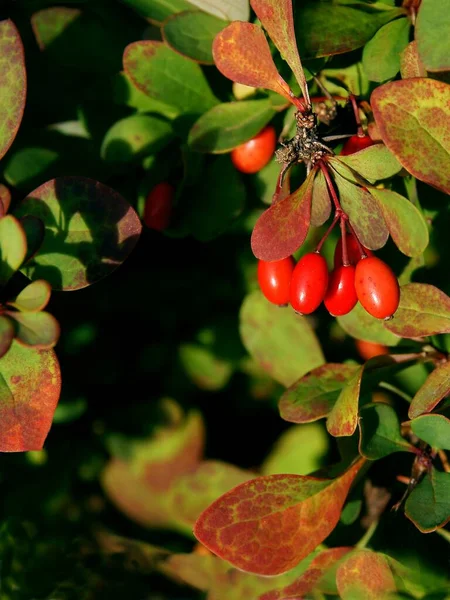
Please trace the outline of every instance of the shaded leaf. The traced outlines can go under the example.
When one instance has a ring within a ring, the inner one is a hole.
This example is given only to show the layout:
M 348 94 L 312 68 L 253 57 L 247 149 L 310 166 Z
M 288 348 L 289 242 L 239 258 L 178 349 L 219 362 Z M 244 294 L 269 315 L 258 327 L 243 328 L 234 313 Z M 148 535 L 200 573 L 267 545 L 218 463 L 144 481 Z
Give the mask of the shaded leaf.
M 410 424 L 413 432 L 421 439 L 428 443 L 432 447 L 445 450 L 450 450 L 450 420 L 443 415 L 437 414 L 429 414 L 420 416 L 412 420 Z
M 264 99 L 224 103 L 214 107 L 203 115 L 194 125 L 190 131 L 188 141 L 193 150 L 200 152 L 221 153 L 228 152 L 237 146 L 254 137 L 271 120 L 275 113 L 269 99 Z
M 412 419 L 424 413 L 431 412 L 444 397 L 450 395 L 450 361 L 445 361 L 444 363 L 437 366 L 427 378 L 425 382 L 417 392 L 413 398 L 408 411 L 408 416 Z
M 329 363 L 312 370 L 291 386 L 280 398 L 279 407 L 281 417 L 287 421 L 297 423 L 307 423 L 328 416 L 342 390 L 359 369 L 358 365 L 350 365 Z
M 261 28 L 253 24 L 235 21 L 220 32 L 216 37 L 213 44 L 213 55 L 216 66 L 223 75 L 235 82 L 256 88 L 260 87 L 272 90 L 292 101 L 290 88 L 280 75 L 273 60 L 267 40 Z
M 43 242 L 45 237 L 45 226 L 42 220 L 31 215 L 20 218 L 20 222 L 24 231 L 26 237 L 27 251 L 24 263 L 28 262 L 36 253 L 39 249 Z
M 314 180 L 312 196 L 311 215 L 311 225 L 314 227 L 318 227 L 324 224 L 330 216 L 331 212 L 331 202 L 327 185 L 325 178 L 321 169 L 319 169 Z
M 405 514 L 421 532 L 426 533 L 434 531 L 438 528 L 443 527 L 450 519 L 450 473 L 441 472 L 432 467 L 431 469 L 413 490 L 406 501 L 405 508 Z
M 36 180 L 40 181 L 43 177 L 48 176 L 57 166 L 61 158 L 60 152 L 53 149 L 48 148 L 42 147 L 22 147 L 14 151 L 6 158 L 5 162 L 4 177 L 9 184 L 20 189 L 29 190 L 31 185 L 35 185 Z
M 4 315 L 0 315 L 0 358 L 6 354 L 10 348 L 15 335 L 15 329 L 12 321 L 8 317 Z
M 216 104 L 217 100 L 213 94 L 199 65 L 179 54 L 161 42 L 155 41 L 138 41 L 128 45 L 125 49 L 123 59 L 124 70 L 135 86 L 149 96 L 166 104 L 173 105 L 187 115 L 198 116 Z
M 344 163 L 369 182 L 373 183 L 379 180 L 390 178 L 399 172 L 402 167 L 395 157 L 384 144 L 376 144 L 347 156 L 341 156 L 330 159 L 331 164 L 335 165 L 336 161 Z
M 301 245 L 305 239 L 309 229 L 311 214 L 312 191 L 316 172 L 314 168 L 300 187 L 290 195 L 276 202 L 262 214 L 256 223 L 252 233 L 251 241 L 252 251 L 257 258 L 267 261 L 279 260 L 293 254 Z
M 126 4 L 136 10 L 140 15 L 149 19 L 157 23 L 162 23 L 169 17 L 174 14 L 191 9 L 193 3 L 186 0 L 121 0 Z
M 0 21 L 0 159 L 6 154 L 16 135 L 22 119 L 26 98 L 26 73 L 24 59 L 24 50 L 20 35 L 14 23 L 10 19 Z
M 25 259 L 27 247 L 25 233 L 19 221 L 10 214 L 0 219 L 0 286 L 6 284 L 11 277 L 20 267 Z
M 427 72 L 419 55 L 417 49 L 417 41 L 411 41 L 401 54 L 401 59 L 400 70 L 402 79 L 406 79 L 416 77 L 427 77 Z
M 39 219 L 45 224 L 45 239 L 32 260 L 25 267 L 25 274 L 32 279 L 47 279 L 54 289 L 74 290 L 85 287 L 114 271 L 128 256 L 136 244 L 142 228 L 141 223 L 135 211 L 122 196 L 110 188 L 98 182 L 82 177 L 63 177 L 48 181 L 29 194 L 16 208 L 16 214 L 21 217 L 30 215 Z
M 421 59 L 427 70 L 433 72 L 446 71 L 450 70 L 450 40 L 447 34 L 450 28 L 450 16 L 447 10 L 443 10 L 442 3 L 438 0 L 422 0 L 418 13 L 415 26 L 415 37 L 417 44 L 417 48 Z
M 276 575 L 287 571 L 295 566 L 329 535 L 336 525 L 350 487 L 363 462 L 359 461 L 335 480 L 293 475 L 274 475 L 258 478 L 238 486 L 217 500 L 200 516 L 195 525 L 194 533 L 198 540 L 217 555 L 242 570 L 263 575 Z
M 364 69 L 370 81 L 382 82 L 395 77 L 400 69 L 400 55 L 409 42 L 409 33 L 411 25 L 409 18 L 401 18 L 390 22 L 380 28 L 374 36 L 365 46 L 363 52 L 362 60 Z
M 179 350 L 179 354 L 182 365 L 188 375 L 199 388 L 211 391 L 220 390 L 227 384 L 233 372 L 233 368 L 230 362 L 217 358 L 211 350 L 195 344 L 182 344 Z
M 399 194 L 391 190 L 385 189 L 370 188 L 369 190 L 372 196 L 376 199 L 392 238 L 394 242 L 401 252 L 407 256 L 411 257 L 420 256 L 429 244 L 429 237 L 428 228 L 424 218 L 414 204 Z
M 201 11 L 185 11 L 171 16 L 164 23 L 162 30 L 164 40 L 170 47 L 184 56 L 203 64 L 214 64 L 212 52 L 212 44 L 215 37 L 224 27 L 226 23 L 223 19 Z
M 60 395 L 61 385 L 60 369 L 54 350 L 37 350 L 33 348 L 28 348 L 13 341 L 10 351 L 0 359 L 0 452 L 18 452 L 42 449 L 45 440 L 51 425 L 53 415 Z
M 190 3 L 208 13 L 215 15 L 220 18 L 230 20 L 248 21 L 250 14 L 249 0 L 190 0 Z
M 434 335 L 440 333 L 450 333 L 450 298 L 443 292 L 430 284 L 411 283 L 400 288 L 400 304 L 393 319 L 384 323 L 385 328 L 397 335 L 406 338 L 413 338 Z
M 445 192 L 450 193 L 450 142 L 448 134 L 450 127 L 450 86 L 439 81 L 425 78 L 412 78 L 386 84 L 375 89 L 371 97 L 371 105 L 379 131 L 384 142 L 404 167 L 413 175 L 419 179 Z
M 250 354 L 275 380 L 286 386 L 290 385 L 310 370 L 322 364 L 324 359 L 320 345 L 307 319 L 297 316 L 291 311 L 280 308 L 268 302 L 260 291 L 256 291 L 246 297 L 242 306 L 240 314 L 240 331 L 243 343 Z
M 411 447 L 400 434 L 400 422 L 394 409 L 389 405 L 381 403 L 377 403 L 363 407 L 360 412 L 359 425 L 361 434 L 359 445 L 360 454 L 366 458 L 373 460 L 378 460 L 392 453 L 400 451 L 411 451 Z
M 390 592 L 395 592 L 397 588 L 395 580 L 386 557 L 379 553 L 364 549 L 365 550 L 356 550 L 343 561 L 338 568 L 336 578 L 337 587 L 339 592 L 339 596 L 344 600 L 354 600 L 358 598 L 363 598 L 369 600 L 377 600 L 385 596 Z
M 54 347 L 59 339 L 60 331 L 60 327 L 58 321 L 50 314 L 46 312 L 12 312 L 8 311 L 8 316 L 13 319 L 16 325 L 16 339 L 26 346 L 34 347 L 40 349 L 49 349 Z
M 21 311 L 37 312 L 43 310 L 49 302 L 51 294 L 51 286 L 46 280 L 36 280 L 25 287 L 13 301 L 9 301 L 8 304 Z
M 395 346 L 400 342 L 400 338 L 389 331 L 383 326 L 385 322 L 372 316 L 363 309 L 361 305 L 357 303 L 353 310 L 349 314 L 337 318 L 338 323 L 344 330 L 347 333 L 354 338 L 390 346 Z
M 156 113 L 168 119 L 174 119 L 180 113 L 180 109 L 150 97 L 142 91 L 136 87 L 126 73 L 122 71 L 111 78 L 113 101 L 118 104 L 129 106 L 140 112 Z
M 11 193 L 10 191 L 4 184 L 0 183 L 0 203 L 2 207 L 3 211 L 3 215 L 2 216 L 7 213 L 8 210 L 11 202 Z

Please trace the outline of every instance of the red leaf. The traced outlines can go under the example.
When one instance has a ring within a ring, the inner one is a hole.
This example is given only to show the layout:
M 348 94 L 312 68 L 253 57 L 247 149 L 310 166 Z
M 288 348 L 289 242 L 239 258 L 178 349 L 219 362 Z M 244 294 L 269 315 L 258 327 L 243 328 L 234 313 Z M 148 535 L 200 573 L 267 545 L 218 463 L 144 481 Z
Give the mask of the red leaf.
M 196 538 L 218 556 L 228 561 L 239 569 L 263 575 L 275 575 L 283 573 L 291 569 L 304 558 L 329 535 L 336 525 L 350 487 L 364 461 L 360 460 L 335 480 L 321 479 L 309 476 L 285 475 L 274 475 L 258 478 L 238 486 L 214 502 L 197 520 L 194 530 Z
M 311 214 L 311 204 L 314 178 L 317 170 L 313 169 L 300 188 L 287 197 L 279 201 L 264 212 L 256 223 L 252 234 L 251 243 L 254 255 L 259 259 L 267 261 L 279 260 L 290 255 L 298 249 L 305 239 L 309 229 Z
M 438 365 L 436 369 L 430 374 L 422 386 L 418 391 L 412 400 L 408 412 L 409 419 L 412 419 L 422 414 L 427 413 L 432 411 L 442 399 L 450 394 L 450 362 L 447 361 L 442 364 Z
M 386 596 L 390 592 L 395 592 L 397 589 L 394 578 L 387 559 L 381 554 L 376 553 L 369 550 L 358 550 L 351 554 L 338 568 L 336 580 L 339 593 L 341 598 L 345 599 L 364 598 L 364 600 L 377 600 Z
M 261 28 L 253 24 L 239 21 L 235 21 L 220 32 L 215 38 L 213 44 L 213 55 L 216 66 L 224 76 L 236 82 L 253 87 L 260 87 L 272 90 L 280 94 L 292 102 L 294 96 L 288 85 L 279 74 L 272 58 L 267 40 Z

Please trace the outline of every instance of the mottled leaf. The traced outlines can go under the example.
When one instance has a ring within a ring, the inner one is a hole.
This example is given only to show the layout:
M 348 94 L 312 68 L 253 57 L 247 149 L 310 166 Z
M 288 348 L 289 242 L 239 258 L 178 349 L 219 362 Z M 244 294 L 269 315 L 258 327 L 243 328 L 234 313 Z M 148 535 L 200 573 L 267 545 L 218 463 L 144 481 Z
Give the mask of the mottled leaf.
M 0 159 L 4 156 L 14 140 L 21 122 L 26 100 L 26 75 L 23 45 L 18 30 L 11 20 L 2 20 L 0 24 Z
M 20 218 L 20 222 L 24 231 L 26 237 L 27 251 L 24 263 L 28 262 L 36 253 L 39 249 L 43 242 L 45 237 L 45 226 L 42 220 L 31 215 Z
M 377 403 L 363 407 L 360 412 L 359 422 L 360 432 L 361 432 L 359 446 L 360 454 L 366 458 L 373 460 L 378 460 L 392 453 L 400 451 L 411 451 L 411 447 L 400 434 L 400 422 L 394 409 L 389 405 L 381 403 Z
M 190 0 L 190 3 L 208 13 L 215 15 L 220 18 L 230 20 L 248 21 L 250 14 L 249 0 Z
M 412 419 L 424 413 L 431 412 L 444 397 L 450 395 L 450 361 L 445 361 L 444 363 L 437 366 L 428 377 L 423 385 L 417 392 L 413 398 L 408 411 L 408 416 Z
M 213 352 L 209 349 L 197 344 L 182 344 L 179 349 L 179 357 L 184 369 L 189 377 L 199 388 L 211 391 L 220 390 L 227 384 L 233 372 L 233 368 L 230 362 L 216 357 Z
M 359 461 L 342 475 L 334 480 L 292 475 L 274 475 L 261 477 L 238 486 L 217 500 L 200 516 L 195 525 L 194 533 L 198 540 L 217 555 L 242 570 L 263 575 L 275 575 L 286 572 L 297 564 L 328 536 L 338 522 L 340 513 L 351 485 L 363 462 Z
M 291 386 L 280 398 L 279 407 L 281 417 L 287 421 L 297 423 L 307 423 L 328 416 L 342 390 L 359 369 L 358 365 L 350 365 L 329 363 L 312 370 Z
M 419 55 L 417 49 L 417 42 L 412 40 L 404 50 L 401 55 L 400 71 L 401 73 L 402 79 L 406 79 L 414 77 L 427 77 L 427 72 Z
M 20 267 L 24 261 L 27 249 L 25 233 L 19 221 L 11 215 L 8 215 L 0 219 L 0 286 L 6 284 L 11 277 Z
M 14 312 L 8 311 L 7 313 L 10 318 L 14 320 L 16 327 L 16 339 L 21 343 L 26 346 L 34 347 L 38 349 L 49 349 L 54 347 L 59 339 L 60 331 L 60 327 L 58 321 L 50 314 L 44 311 L 38 312 Z
M 27 348 L 14 341 L 9 352 L 0 359 L 0 452 L 20 452 L 42 449 L 45 440 L 51 425 L 53 415 L 59 398 L 61 386 L 60 368 L 54 350 L 37 350 L 33 348 Z
M 414 204 L 399 194 L 391 190 L 385 189 L 369 188 L 371 195 L 375 198 L 382 213 L 390 234 L 394 242 L 400 251 L 407 256 L 411 257 L 420 256 L 428 245 L 429 241 L 428 227 L 423 216 Z
M 240 312 L 240 331 L 243 342 L 247 350 L 264 369 L 276 380 L 286 386 L 290 385 L 310 370 L 324 363 L 324 359 L 320 345 L 307 319 L 297 316 L 293 311 L 278 307 L 268 302 L 259 291 L 255 291 L 245 299 Z
M 314 227 L 318 227 L 324 224 L 330 216 L 331 212 L 331 202 L 326 181 L 322 170 L 318 170 L 314 180 L 312 196 L 311 215 L 311 225 Z
M 163 25 L 162 32 L 164 40 L 172 49 L 189 58 L 203 64 L 214 64 L 212 52 L 212 44 L 215 37 L 227 24 L 223 19 L 201 11 L 186 11 L 174 15 L 167 19 Z
M 138 41 L 127 46 L 124 52 L 123 60 L 124 70 L 135 86 L 150 97 L 176 107 L 190 116 L 198 116 L 216 104 L 217 100 L 213 94 L 199 65 L 187 58 L 183 57 L 163 43 L 156 41 Z
M 355 373 L 345 385 L 341 391 L 328 416 L 326 425 L 329 433 L 335 437 L 351 436 L 355 432 L 358 422 L 359 399 L 364 366 L 358 368 Z
M 141 223 L 135 211 L 122 196 L 110 188 L 98 182 L 83 177 L 64 177 L 48 181 L 32 192 L 18 205 L 15 212 L 20 218 L 29 215 L 41 219 L 45 225 L 45 239 L 32 260 L 28 262 L 24 270 L 26 275 L 33 279 L 47 279 L 54 289 L 74 290 L 85 287 L 114 271 L 128 256 L 136 244 L 141 231 Z
M 312 196 L 315 173 L 313 169 L 301 186 L 287 197 L 282 199 L 274 204 L 263 213 L 256 223 L 252 233 L 251 244 L 254 255 L 261 260 L 272 261 L 284 258 L 294 253 L 301 245 L 305 239 L 310 225 Z
M 36 280 L 25 287 L 14 300 L 9 301 L 8 304 L 21 311 L 36 312 L 43 310 L 49 302 L 51 294 L 51 286 L 46 280 Z
M 400 304 L 393 319 L 384 323 L 385 327 L 396 335 L 407 338 L 413 338 L 445 333 L 450 333 L 450 299 L 444 292 L 429 284 L 412 283 L 401 287 Z
M 389 331 L 384 326 L 384 321 L 375 318 L 365 311 L 359 303 L 353 309 L 349 314 L 337 318 L 339 325 L 351 336 L 358 339 L 390 346 L 395 346 L 400 342 L 400 338 Z
M 10 191 L 4 184 L 0 183 L 0 202 L 1 206 L 0 211 L 2 210 L 2 216 L 6 214 L 9 208 L 11 201 L 11 193 Z
M 260 87 L 272 90 L 292 101 L 290 88 L 280 75 L 273 60 L 267 40 L 261 28 L 254 24 L 235 21 L 228 26 L 216 36 L 213 45 L 213 55 L 216 66 L 223 75 L 235 82 L 256 88 Z
M 412 78 L 386 84 L 375 89 L 371 97 L 371 104 L 379 131 L 384 142 L 404 167 L 413 175 L 419 179 L 445 192 L 450 193 L 450 138 L 448 134 L 450 127 L 450 85 L 439 81 L 425 78 Z
M 156 23 L 162 23 L 169 17 L 174 14 L 191 9 L 193 3 L 186 0 L 122 0 L 122 2 L 133 8 L 142 16 L 147 18 Z
M 446 450 L 450 450 L 450 420 L 443 415 L 437 414 L 430 414 L 420 416 L 412 420 L 410 424 L 413 432 L 421 439 L 428 443 L 431 447 Z
M 419 54 L 427 70 L 433 72 L 446 71 L 450 70 L 450 40 L 448 34 L 450 27 L 450 15 L 439 0 L 422 0 L 417 17 L 415 25 L 415 37 Z
M 450 473 L 441 472 L 431 466 L 431 469 L 413 490 L 406 501 L 405 508 L 405 514 L 415 525 L 421 532 L 428 533 L 444 526 L 450 519 Z
M 189 134 L 188 143 L 195 150 L 199 152 L 221 153 L 228 152 L 237 146 L 254 137 L 271 120 L 275 113 L 269 99 L 254 100 L 224 103 L 214 107 L 203 115 L 194 125 Z
M 0 315 L 0 358 L 4 356 L 9 350 L 15 335 L 15 329 L 12 321 L 8 317 L 4 315 Z
M 411 24 L 409 18 L 400 18 L 388 23 L 378 30 L 371 40 L 364 47 L 362 59 L 364 69 L 370 81 L 381 82 L 394 78 L 400 69 L 400 55 L 409 42 L 409 35 Z
M 378 600 L 391 592 L 395 592 L 397 588 L 395 580 L 386 557 L 381 554 L 368 550 L 364 549 L 355 551 L 345 559 L 338 568 L 337 572 L 336 581 L 340 597 L 344 600 L 354 600 L 362 598 L 365 600 Z
M 337 161 L 342 162 L 369 182 L 373 183 L 379 180 L 387 179 L 398 173 L 402 167 L 395 157 L 384 144 L 376 144 L 347 156 L 340 156 L 329 160 L 333 166 Z

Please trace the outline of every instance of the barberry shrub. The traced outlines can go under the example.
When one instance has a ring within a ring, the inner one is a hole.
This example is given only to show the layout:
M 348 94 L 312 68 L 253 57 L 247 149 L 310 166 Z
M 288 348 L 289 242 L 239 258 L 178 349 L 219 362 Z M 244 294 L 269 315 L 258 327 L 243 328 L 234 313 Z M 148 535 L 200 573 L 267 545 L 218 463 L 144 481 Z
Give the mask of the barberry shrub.
M 66 7 L 42 0 L 9 1 L 0 13 L 0 360 L 0 452 L 9 453 L 0 474 L 6 498 L 0 540 L 3 598 L 181 598 L 284 600 L 299 598 L 447 598 L 450 537 L 450 305 L 449 254 L 450 132 L 449 37 L 447 13 L 439 0 L 301 0 L 138 0 L 71 2 Z

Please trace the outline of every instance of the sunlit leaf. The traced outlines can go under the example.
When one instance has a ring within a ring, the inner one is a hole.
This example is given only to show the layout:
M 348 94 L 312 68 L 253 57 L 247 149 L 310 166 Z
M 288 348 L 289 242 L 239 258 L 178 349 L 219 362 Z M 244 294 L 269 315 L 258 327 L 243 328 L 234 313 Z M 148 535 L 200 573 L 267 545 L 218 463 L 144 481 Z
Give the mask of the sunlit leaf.
M 390 22 L 380 28 L 371 40 L 364 47 L 362 60 L 364 68 L 369 80 L 377 82 L 382 82 L 395 77 L 400 69 L 400 55 L 409 42 L 409 35 L 411 24 L 409 18 L 401 18 Z
M 292 475 L 274 475 L 258 478 L 238 486 L 217 500 L 200 516 L 195 525 L 194 531 L 196 538 L 214 553 L 242 570 L 263 575 L 274 575 L 286 572 L 297 564 L 328 536 L 338 522 L 339 516 L 350 487 L 363 462 L 359 461 L 342 475 L 334 480 Z
M 51 294 L 51 286 L 46 280 L 36 280 L 25 287 L 14 300 L 9 301 L 8 304 L 21 311 L 36 312 L 43 310 L 49 302 Z
M 141 15 L 157 23 L 163 23 L 169 16 L 183 11 L 192 9 L 192 5 L 193 3 L 186 0 L 121 0 L 126 4 L 134 9 Z
M 59 398 L 61 386 L 60 368 L 54 350 L 37 350 L 33 348 L 27 348 L 14 341 L 9 351 L 0 360 L 0 452 L 18 452 L 42 449 L 45 440 L 51 425 L 53 414 Z
M 58 321 L 50 314 L 44 311 L 38 312 L 12 312 L 8 311 L 8 316 L 15 321 L 16 329 L 16 339 L 24 345 L 41 349 L 49 349 L 54 347 L 59 339 L 60 331 L 60 327 Z
M 291 386 L 280 398 L 279 407 L 281 417 L 287 421 L 297 423 L 307 423 L 328 416 L 342 390 L 359 369 L 358 365 L 350 365 L 329 363 L 312 370 Z
M 208 13 L 215 15 L 220 18 L 230 20 L 234 20 L 245 21 L 249 19 L 250 13 L 249 0 L 190 0 L 190 3 Z
M 324 176 L 322 170 L 318 170 L 314 180 L 312 196 L 311 215 L 311 225 L 314 227 L 318 227 L 324 224 L 330 216 L 331 212 L 331 202 L 326 181 Z
M 369 600 L 377 600 L 385 596 L 390 592 L 395 592 L 397 589 L 396 583 L 388 562 L 384 555 L 365 549 L 355 551 L 345 559 L 338 568 L 336 580 L 340 598 L 344 600 L 355 600 L 361 598 Z
M 409 407 L 408 416 L 412 419 L 424 413 L 431 412 L 444 397 L 450 395 L 450 361 L 445 361 L 444 363 L 437 366 L 428 377 L 425 382 L 415 395 Z
M 386 456 L 394 452 L 403 451 L 411 451 L 411 447 L 400 434 L 400 422 L 394 409 L 389 405 L 381 403 L 377 403 L 363 407 L 360 412 L 359 424 L 361 435 L 359 444 L 359 448 L 361 455 L 371 460 L 377 460 Z
M 14 140 L 21 122 L 26 100 L 26 73 L 24 59 L 24 48 L 18 30 L 11 20 L 2 20 L 0 24 L 0 159 L 4 156 Z
M 413 490 L 406 501 L 405 508 L 405 514 L 416 526 L 421 532 L 426 533 L 434 531 L 438 528 L 443 527 L 450 519 L 450 473 L 441 472 L 433 467 L 431 469 Z
M 412 40 L 404 50 L 401 55 L 400 71 L 401 73 L 402 79 L 406 79 L 414 77 L 426 77 L 427 73 L 426 69 L 421 59 L 417 50 L 417 42 Z
M 29 215 L 41 219 L 45 225 L 45 239 L 34 257 L 25 268 L 25 272 L 31 279 L 47 279 L 54 289 L 62 289 L 71 290 L 85 287 L 114 271 L 128 256 L 136 244 L 141 231 L 141 223 L 135 211 L 122 196 L 110 188 L 98 182 L 83 177 L 64 177 L 49 181 L 30 193 L 16 208 L 16 214 L 21 217 Z
M 15 329 L 12 321 L 8 317 L 4 315 L 0 315 L 0 358 L 4 356 L 8 351 L 11 345 L 15 335 Z
M 447 33 L 450 27 L 450 16 L 448 11 L 442 10 L 442 3 L 438 0 L 422 0 L 415 25 L 415 37 L 419 54 L 427 70 L 433 72 L 446 71 L 450 70 L 450 41 Z
M 413 175 L 419 179 L 445 192 L 450 193 L 450 142 L 448 134 L 450 127 L 450 85 L 439 81 L 426 78 L 412 78 L 386 84 L 375 89 L 371 97 L 371 104 L 379 131 L 384 142 L 404 167 Z
M 243 342 L 248 351 L 265 370 L 276 380 L 286 386 L 290 385 L 310 370 L 322 364 L 324 359 L 320 345 L 307 319 L 295 315 L 293 311 L 278 307 L 268 302 L 259 291 L 255 291 L 245 299 L 240 312 L 240 331 Z
M 341 156 L 330 159 L 331 164 L 335 165 L 337 161 L 342 162 L 368 181 L 373 183 L 379 180 L 390 178 L 399 172 L 402 167 L 395 157 L 384 144 L 376 144 L 347 156 Z
M 426 442 L 432 447 L 445 450 L 450 450 L 450 420 L 443 415 L 437 414 L 430 414 L 428 415 L 422 415 L 416 418 L 411 421 L 411 429 L 418 437 Z
M 384 326 L 384 321 L 377 319 L 369 314 L 358 302 L 357 304 L 349 314 L 337 318 L 339 325 L 351 336 L 358 339 L 390 346 L 395 346 L 400 342 L 400 338 L 389 331 Z
M 11 215 L 8 215 L 0 219 L 0 286 L 5 284 L 20 267 L 24 261 L 27 249 L 25 233 L 19 221 Z
M 309 229 L 311 214 L 311 207 L 314 179 L 316 172 L 312 170 L 300 188 L 267 209 L 256 222 L 251 239 L 251 244 L 254 255 L 261 260 L 270 261 L 282 259 L 294 253 L 301 245 L 305 239 Z
M 440 333 L 450 333 L 450 299 L 444 292 L 429 284 L 412 283 L 401 287 L 400 304 L 393 319 L 384 323 L 385 327 L 396 335 L 407 338 L 413 338 L 434 335 Z

